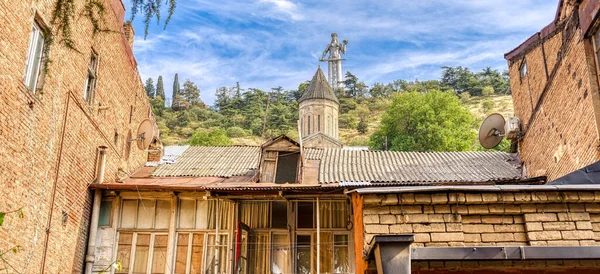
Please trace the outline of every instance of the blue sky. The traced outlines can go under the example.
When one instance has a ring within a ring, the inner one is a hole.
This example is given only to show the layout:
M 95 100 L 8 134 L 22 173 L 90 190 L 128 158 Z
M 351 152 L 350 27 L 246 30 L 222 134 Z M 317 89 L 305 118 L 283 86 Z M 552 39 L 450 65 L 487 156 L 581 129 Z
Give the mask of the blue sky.
M 215 90 L 222 86 L 234 86 L 238 80 L 243 88 L 251 87 L 266 90 L 279 86 L 288 89 L 296 89 L 299 83 L 311 79 L 319 64 L 318 60 L 330 39 L 330 32 L 337 32 L 340 40 L 349 39 L 343 70 L 350 71 L 369 85 L 378 82 L 386 83 L 398 79 L 415 80 L 439 79 L 441 66 L 466 66 L 474 70 L 479 70 L 488 66 L 505 71 L 507 65 L 502 56 L 553 20 L 557 2 L 553 0 L 431 0 L 405 1 L 358 0 L 335 1 L 313 0 L 306 1 L 286 0 L 178 0 L 178 6 L 171 22 L 165 30 L 153 20 L 148 37 L 144 41 L 142 17 L 138 15 L 133 22 L 136 32 L 134 51 L 142 78 L 152 77 L 155 82 L 159 74 L 163 76 L 167 97 L 170 97 L 174 73 L 179 73 L 180 84 L 187 78 L 196 83 L 201 90 L 201 98 L 208 104 L 213 104 Z M 125 6 L 129 9 L 129 0 L 124 0 Z

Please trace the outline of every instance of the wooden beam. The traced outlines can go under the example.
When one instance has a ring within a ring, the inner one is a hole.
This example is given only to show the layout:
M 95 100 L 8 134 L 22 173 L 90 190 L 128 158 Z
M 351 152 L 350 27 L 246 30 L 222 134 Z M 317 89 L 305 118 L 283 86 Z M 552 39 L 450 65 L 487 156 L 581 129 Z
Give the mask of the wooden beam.
M 351 200 L 353 209 L 354 231 L 354 237 L 355 273 L 360 274 L 364 274 L 368 267 L 368 263 L 363 258 L 364 241 L 363 210 L 363 197 L 358 193 L 352 193 Z

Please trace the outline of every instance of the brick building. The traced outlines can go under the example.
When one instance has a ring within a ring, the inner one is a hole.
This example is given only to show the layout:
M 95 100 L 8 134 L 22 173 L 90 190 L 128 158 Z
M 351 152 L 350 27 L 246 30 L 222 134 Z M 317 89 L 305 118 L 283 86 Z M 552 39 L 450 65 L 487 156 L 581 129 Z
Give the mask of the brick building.
M 600 103 L 598 54 L 600 46 L 600 38 L 597 16 L 600 5 L 596 0 L 560 0 L 554 21 L 513 50 L 505 55 L 509 67 L 511 87 L 515 114 L 522 122 L 522 131 L 519 143 L 519 151 L 528 176 L 546 176 L 551 181 L 573 171 L 594 163 L 600 160 Z
M 133 28 L 123 24 L 125 8 L 120 0 L 100 0 L 105 9 L 105 27 L 116 32 L 104 32 L 93 35 L 91 22 L 80 14 L 86 1 L 74 1 L 75 19 L 72 23 L 72 37 L 77 51 L 67 48 L 60 43 L 60 37 L 54 37 L 54 41 L 50 46 L 51 30 L 57 30 L 50 22 L 57 1 L 26 1 L 1 1 L 0 6 L 0 100 L 0 211 L 12 211 L 21 208 L 25 217 L 19 218 L 17 213 L 8 213 L 0 230 L 0 253 L 19 245 L 22 250 L 15 254 L 8 252 L 3 257 L 8 263 L 0 262 L 0 269 L 7 268 L 9 272 L 28 273 L 75 273 L 83 271 L 92 199 L 90 184 L 113 182 L 142 166 L 147 158 L 146 153 L 127 140 L 135 137 L 138 126 L 145 119 L 154 120 L 132 52 Z M 100 183 L 98 170 L 100 155 L 106 155 L 103 179 Z

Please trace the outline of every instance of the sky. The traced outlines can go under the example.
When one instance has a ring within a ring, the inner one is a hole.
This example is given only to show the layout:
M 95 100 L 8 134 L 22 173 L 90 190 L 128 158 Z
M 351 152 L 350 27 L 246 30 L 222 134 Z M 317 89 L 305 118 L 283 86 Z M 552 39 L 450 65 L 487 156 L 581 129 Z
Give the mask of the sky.
M 387 83 L 397 79 L 414 80 L 439 79 L 442 66 L 465 66 L 477 72 L 488 66 L 502 71 L 508 68 L 503 56 L 553 20 L 558 0 L 409 0 L 384 1 L 380 0 L 310 0 L 306 1 L 286 0 L 177 0 L 176 12 L 164 30 L 164 19 L 167 13 L 165 3 L 160 25 L 153 19 L 147 38 L 144 38 L 143 18 L 138 14 L 134 19 L 135 37 L 134 52 L 143 81 L 150 77 L 156 82 L 159 75 L 163 76 L 166 96 L 170 97 L 174 75 L 178 72 L 180 84 L 189 79 L 200 88 L 202 101 L 213 105 L 216 88 L 235 86 L 238 81 L 242 88 L 258 88 L 266 91 L 279 86 L 285 89 L 296 89 L 301 82 L 311 79 L 320 64 L 326 73 L 327 64 L 317 61 L 331 38 L 330 33 L 336 32 L 340 40 L 349 40 L 342 71 L 350 71 L 367 84 Z M 130 11 L 130 0 L 124 0 L 125 7 Z

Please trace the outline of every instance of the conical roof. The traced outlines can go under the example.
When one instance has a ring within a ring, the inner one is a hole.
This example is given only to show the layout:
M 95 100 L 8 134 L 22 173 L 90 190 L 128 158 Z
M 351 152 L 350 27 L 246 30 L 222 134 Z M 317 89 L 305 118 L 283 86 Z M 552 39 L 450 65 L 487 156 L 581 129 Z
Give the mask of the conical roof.
M 329 85 L 327 80 L 323 72 L 319 66 L 317 71 L 313 77 L 308 87 L 302 96 L 299 100 L 299 102 L 310 99 L 327 99 L 335 102 L 339 104 L 339 100 L 338 99 Z

